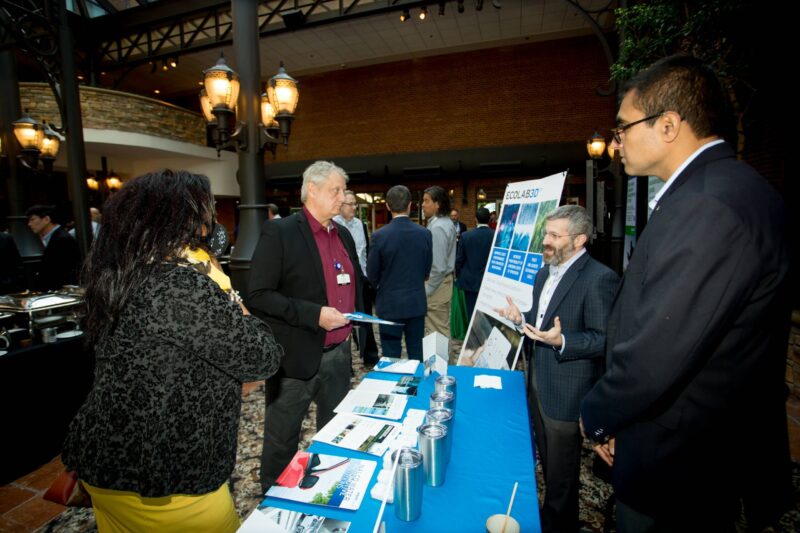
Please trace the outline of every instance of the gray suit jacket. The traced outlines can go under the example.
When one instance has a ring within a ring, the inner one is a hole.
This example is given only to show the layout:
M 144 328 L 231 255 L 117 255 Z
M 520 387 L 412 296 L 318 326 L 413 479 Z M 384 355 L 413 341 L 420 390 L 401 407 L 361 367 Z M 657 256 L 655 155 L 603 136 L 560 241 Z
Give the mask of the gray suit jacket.
M 578 259 L 564 274 L 546 310 L 541 329 L 546 330 L 553 328 L 555 317 L 559 316 L 565 341 L 565 349 L 561 353 L 552 346 L 539 342 L 534 343 L 534 357 L 537 395 L 545 415 L 556 420 L 577 422 L 582 399 L 602 374 L 604 369 L 605 337 L 607 318 L 619 279 L 616 273 L 592 258 L 587 253 Z M 537 274 L 534 283 L 532 308 L 525 316 L 525 321 L 535 325 L 540 296 L 549 274 L 549 266 L 545 265 Z

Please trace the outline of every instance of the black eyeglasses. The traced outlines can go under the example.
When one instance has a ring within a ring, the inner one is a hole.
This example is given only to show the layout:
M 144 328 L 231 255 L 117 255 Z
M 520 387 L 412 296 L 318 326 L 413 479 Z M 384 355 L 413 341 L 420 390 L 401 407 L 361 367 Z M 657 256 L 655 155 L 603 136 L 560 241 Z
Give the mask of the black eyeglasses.
M 309 489 L 315 486 L 320 477 L 314 474 L 324 473 L 349 462 L 348 458 L 329 467 L 318 468 L 321 462 L 317 454 L 312 454 L 303 476 L 298 485 L 302 489 Z
M 621 136 L 625 131 L 634 126 L 640 123 L 655 119 L 663 115 L 666 112 L 662 112 L 655 114 L 613 129 L 611 131 L 614 141 L 618 144 L 622 144 Z

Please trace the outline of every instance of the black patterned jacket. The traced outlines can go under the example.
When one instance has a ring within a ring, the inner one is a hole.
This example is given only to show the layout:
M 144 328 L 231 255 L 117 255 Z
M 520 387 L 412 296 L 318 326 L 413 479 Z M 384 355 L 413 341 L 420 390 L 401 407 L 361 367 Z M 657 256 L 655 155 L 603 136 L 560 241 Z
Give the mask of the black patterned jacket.
M 96 364 L 93 388 L 72 423 L 63 449 L 62 460 L 69 469 L 76 469 L 81 479 L 96 487 L 135 492 L 147 497 L 158 497 L 173 494 L 203 494 L 216 490 L 229 478 L 235 463 L 242 382 L 259 380 L 273 375 L 279 367 L 283 351 L 276 342 L 268 326 L 254 316 L 245 316 L 212 279 L 190 268 L 169 266 L 133 297 L 120 318 L 115 331 L 96 346 Z

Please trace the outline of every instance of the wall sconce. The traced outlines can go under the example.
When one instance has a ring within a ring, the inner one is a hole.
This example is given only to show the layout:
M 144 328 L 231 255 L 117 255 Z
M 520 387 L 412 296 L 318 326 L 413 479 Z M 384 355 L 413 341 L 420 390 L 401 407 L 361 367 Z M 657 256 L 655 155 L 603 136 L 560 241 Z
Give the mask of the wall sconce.
M 426 6 L 422 6 L 420 10 L 419 17 L 420 20 L 425 20 L 427 16 L 427 8 Z
M 87 177 L 86 182 L 88 188 L 92 190 L 97 191 L 99 190 L 99 183 L 96 178 L 92 175 L 91 175 Z
M 602 157 L 605 151 L 606 147 L 606 143 L 604 138 L 596 131 L 588 141 L 587 139 L 587 151 L 590 158 L 594 159 L 598 159 Z
M 402 22 L 406 22 L 410 17 L 410 13 L 408 9 L 406 9 L 401 13 L 400 17 L 400 21 Z
M 484 189 L 480 188 L 477 192 L 477 198 L 478 202 L 481 202 L 486 200 L 487 199 L 487 195 Z
M 246 150 L 246 124 L 237 121 L 236 104 L 239 92 L 239 84 L 238 75 L 226 63 L 222 54 L 216 65 L 204 71 L 204 88 L 200 93 L 201 108 L 207 121 L 213 127 L 213 139 L 218 152 L 227 147 L 234 147 L 240 150 Z M 266 93 L 261 96 L 260 149 L 268 148 L 274 154 L 276 145 L 280 143 L 287 145 L 295 110 L 299 101 L 298 82 L 287 74 L 282 62 L 278 73 L 269 80 Z

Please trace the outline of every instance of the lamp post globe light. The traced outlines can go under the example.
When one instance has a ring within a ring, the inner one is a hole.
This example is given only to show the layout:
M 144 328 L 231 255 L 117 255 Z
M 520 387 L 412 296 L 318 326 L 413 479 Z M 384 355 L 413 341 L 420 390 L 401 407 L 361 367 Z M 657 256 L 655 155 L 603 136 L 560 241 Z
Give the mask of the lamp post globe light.
M 233 146 L 240 150 L 246 150 L 246 125 L 237 120 L 236 106 L 239 93 L 239 78 L 236 72 L 230 68 L 221 55 L 216 65 L 203 71 L 204 78 L 203 87 L 199 95 L 204 116 L 209 125 L 213 127 L 213 138 L 218 152 L 225 148 Z M 269 80 L 266 92 L 261 95 L 260 106 L 260 135 L 259 150 L 267 148 L 274 153 L 277 143 L 287 145 L 292 123 L 299 98 L 296 80 L 286 73 L 282 63 L 278 73 Z
M 591 138 L 587 140 L 587 151 L 590 158 L 594 159 L 598 159 L 602 157 L 605 151 L 606 145 L 605 138 L 596 131 Z

